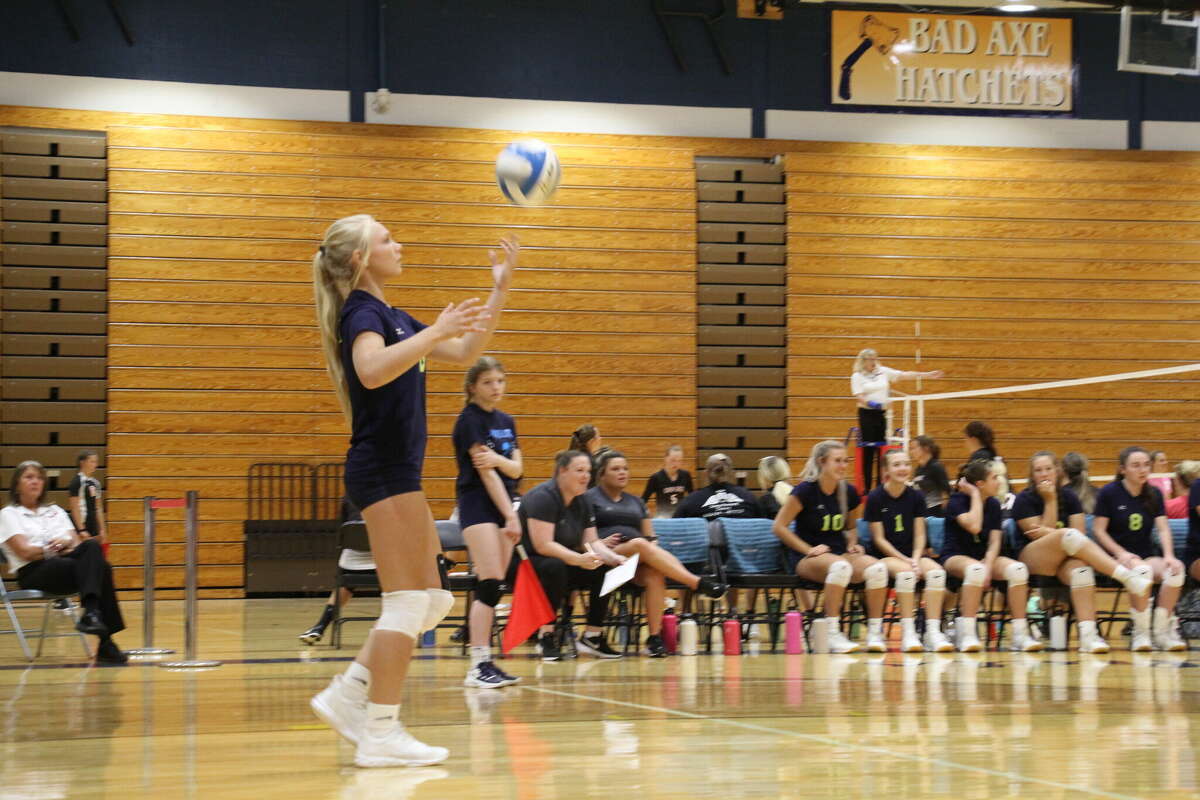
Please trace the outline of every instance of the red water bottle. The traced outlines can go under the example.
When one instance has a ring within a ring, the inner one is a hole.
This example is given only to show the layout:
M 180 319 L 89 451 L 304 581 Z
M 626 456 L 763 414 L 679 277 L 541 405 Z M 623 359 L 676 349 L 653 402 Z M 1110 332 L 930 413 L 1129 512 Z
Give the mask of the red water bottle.
M 723 622 L 724 648 L 724 655 L 741 655 L 741 624 L 736 618 L 729 618 Z
M 662 639 L 667 653 L 672 655 L 676 654 L 678 631 L 678 618 L 669 608 L 664 614 L 662 618 Z

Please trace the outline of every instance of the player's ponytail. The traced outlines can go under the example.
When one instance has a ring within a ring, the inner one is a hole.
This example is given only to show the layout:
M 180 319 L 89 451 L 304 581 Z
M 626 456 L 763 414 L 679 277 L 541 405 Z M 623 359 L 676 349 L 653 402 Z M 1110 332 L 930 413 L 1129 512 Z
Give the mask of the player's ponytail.
M 352 415 L 347 384 L 339 350 L 339 322 L 341 310 L 347 296 L 356 286 L 367 263 L 373 219 L 370 215 L 360 214 L 339 219 L 328 228 L 320 245 L 313 258 L 313 277 L 316 314 L 326 366 L 343 412 L 350 423 Z M 356 252 L 360 255 L 356 264 L 353 256 Z

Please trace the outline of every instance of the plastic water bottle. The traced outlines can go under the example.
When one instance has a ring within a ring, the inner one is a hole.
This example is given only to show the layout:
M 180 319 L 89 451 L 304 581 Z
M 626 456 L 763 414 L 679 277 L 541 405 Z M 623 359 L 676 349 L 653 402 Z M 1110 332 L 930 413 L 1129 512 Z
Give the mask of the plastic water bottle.
M 810 628 L 810 652 L 817 654 L 829 653 L 827 622 L 825 618 L 819 618 L 812 621 Z
M 724 655 L 741 655 L 741 623 L 735 618 L 730 618 L 725 620 L 722 626 L 724 637 Z
M 698 646 L 698 627 L 694 618 L 689 615 L 681 619 L 678 626 L 678 654 L 685 656 L 693 656 L 697 654 Z
M 662 618 L 662 637 L 665 648 L 668 654 L 674 654 L 677 648 L 678 632 L 678 618 L 669 608 L 664 614 Z
M 1049 626 L 1050 630 L 1050 649 L 1057 651 L 1066 651 L 1068 644 L 1067 621 L 1066 615 L 1056 615 L 1051 617 Z
M 793 607 L 785 615 L 785 653 L 790 654 L 797 654 L 805 652 L 803 630 L 803 622 L 801 613 Z

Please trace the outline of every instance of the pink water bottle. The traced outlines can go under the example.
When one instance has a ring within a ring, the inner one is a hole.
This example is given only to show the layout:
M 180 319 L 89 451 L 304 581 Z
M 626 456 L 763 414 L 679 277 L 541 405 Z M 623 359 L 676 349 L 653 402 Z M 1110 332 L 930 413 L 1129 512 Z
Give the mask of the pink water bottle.
M 804 645 L 802 614 L 794 607 L 785 614 L 786 643 L 784 651 L 788 654 L 799 654 L 805 652 Z
M 741 624 L 736 618 L 729 618 L 723 623 L 724 647 L 724 655 L 741 655 Z
M 664 646 L 668 654 L 675 654 L 677 646 L 678 624 L 678 618 L 671 610 L 667 610 L 662 617 L 662 635 Z

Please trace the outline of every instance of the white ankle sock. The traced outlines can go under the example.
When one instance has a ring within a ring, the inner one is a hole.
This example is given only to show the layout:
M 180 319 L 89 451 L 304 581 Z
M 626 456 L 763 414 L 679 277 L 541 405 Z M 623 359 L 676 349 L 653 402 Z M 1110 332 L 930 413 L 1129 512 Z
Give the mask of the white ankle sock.
M 977 626 L 975 617 L 959 617 L 955 624 L 955 629 L 959 634 L 960 637 L 968 635 L 977 637 Z
M 1077 624 L 1080 637 L 1094 635 L 1097 633 L 1095 620 L 1080 620 Z
M 1149 607 L 1140 611 L 1134 610 L 1129 611 L 1135 634 L 1149 632 L 1151 611 Z
M 367 732 L 379 739 L 392 730 L 398 720 L 399 704 L 379 704 L 367 702 L 367 719 L 366 724 Z
M 840 617 L 826 617 L 826 631 L 827 635 L 834 635 L 840 633 Z
M 491 660 L 491 652 L 489 646 L 470 646 L 470 652 L 471 662 L 473 667 Z
M 1023 619 L 1012 619 L 1011 624 L 1014 634 L 1024 636 L 1028 635 L 1028 626 L 1027 619 L 1021 618 Z
M 882 635 L 882 618 L 875 618 L 873 619 L 868 619 L 868 633 L 874 635 Z
M 906 635 L 915 633 L 915 621 L 911 618 L 903 618 L 901 621 L 902 634 Z
M 1157 634 L 1161 635 L 1166 634 L 1169 628 L 1170 620 L 1170 615 L 1166 608 L 1156 607 L 1153 612 L 1153 631 Z
M 926 623 L 926 634 L 933 633 L 941 633 L 940 624 L 940 620 L 929 618 L 927 616 Z
M 368 668 L 355 660 L 349 666 L 343 676 L 346 679 L 342 682 L 346 686 L 348 693 L 354 695 L 361 695 L 365 696 L 369 689 L 371 681 L 371 674 Z

